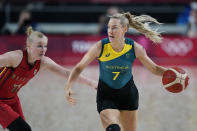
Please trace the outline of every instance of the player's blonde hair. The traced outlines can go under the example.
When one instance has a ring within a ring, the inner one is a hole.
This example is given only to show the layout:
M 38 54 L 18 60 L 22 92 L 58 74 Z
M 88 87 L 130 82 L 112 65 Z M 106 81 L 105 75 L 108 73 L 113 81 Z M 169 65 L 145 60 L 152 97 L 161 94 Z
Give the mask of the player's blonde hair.
M 156 19 L 151 17 L 152 16 L 147 15 L 143 15 L 137 16 L 131 15 L 130 12 L 125 12 L 127 13 L 118 13 L 114 15 L 108 17 L 118 19 L 120 20 L 120 24 L 123 26 L 127 26 L 128 28 L 130 27 L 135 29 L 146 36 L 148 38 L 155 43 L 160 43 L 162 42 L 162 38 L 160 32 L 159 32 L 156 30 L 151 29 L 149 25 L 149 23 L 153 22 L 160 25 L 162 23 L 159 23 Z
M 26 42 L 33 42 L 33 40 L 36 36 L 38 38 L 42 38 L 46 37 L 47 41 L 49 39 L 42 33 L 38 31 L 34 31 L 32 27 L 30 26 L 29 26 L 26 31 L 27 37 L 27 38 Z

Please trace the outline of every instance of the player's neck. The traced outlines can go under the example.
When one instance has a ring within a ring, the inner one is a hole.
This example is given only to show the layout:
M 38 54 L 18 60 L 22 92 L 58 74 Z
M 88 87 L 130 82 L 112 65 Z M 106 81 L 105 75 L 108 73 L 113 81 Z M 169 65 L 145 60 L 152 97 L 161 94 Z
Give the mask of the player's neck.
M 111 43 L 112 49 L 117 52 L 118 52 L 122 51 L 124 47 L 124 45 L 125 41 L 124 43 L 125 39 L 124 38 L 115 42 Z
M 34 65 L 34 64 L 36 60 L 27 50 L 28 53 L 26 54 L 28 54 L 27 57 L 28 64 L 33 65 Z

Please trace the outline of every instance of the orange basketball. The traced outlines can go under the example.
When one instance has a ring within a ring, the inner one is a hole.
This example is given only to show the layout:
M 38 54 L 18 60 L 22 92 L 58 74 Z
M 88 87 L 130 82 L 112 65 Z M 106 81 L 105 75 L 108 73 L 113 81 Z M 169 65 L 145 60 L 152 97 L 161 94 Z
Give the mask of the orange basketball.
M 186 89 L 188 85 L 189 82 L 189 78 L 185 71 L 182 69 L 177 67 L 173 67 L 165 71 L 162 78 L 162 82 L 165 89 L 170 92 L 174 93 L 178 93 Z

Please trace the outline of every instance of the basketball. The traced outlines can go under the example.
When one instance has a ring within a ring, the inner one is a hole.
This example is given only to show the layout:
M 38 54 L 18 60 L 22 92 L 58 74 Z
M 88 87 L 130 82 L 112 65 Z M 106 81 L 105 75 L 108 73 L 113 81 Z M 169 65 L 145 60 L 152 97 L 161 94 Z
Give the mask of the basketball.
M 164 88 L 168 91 L 173 93 L 177 93 L 181 92 L 187 88 L 189 82 L 189 78 L 185 71 L 182 69 L 177 67 L 174 67 L 170 68 L 164 72 L 162 79 L 162 81 Z

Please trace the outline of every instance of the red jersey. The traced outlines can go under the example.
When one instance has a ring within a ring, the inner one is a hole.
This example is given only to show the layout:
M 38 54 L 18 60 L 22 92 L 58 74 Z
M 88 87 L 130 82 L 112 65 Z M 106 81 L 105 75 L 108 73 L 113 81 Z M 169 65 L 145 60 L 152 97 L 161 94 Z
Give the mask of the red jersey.
M 20 64 L 15 68 L 9 67 L 4 67 L 0 68 L 0 98 L 12 98 L 17 95 L 17 93 L 20 89 L 23 86 L 36 75 L 40 68 L 40 60 L 37 60 L 33 66 L 28 64 L 28 55 L 26 50 L 24 50 L 23 53 L 23 57 Z

